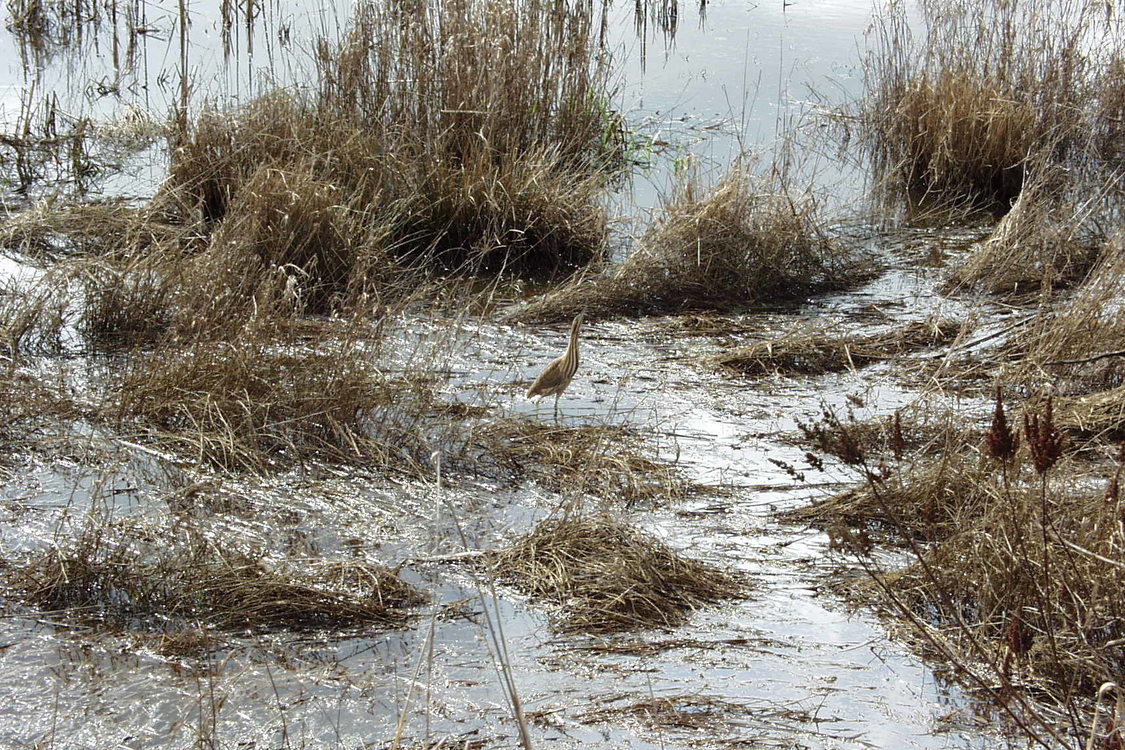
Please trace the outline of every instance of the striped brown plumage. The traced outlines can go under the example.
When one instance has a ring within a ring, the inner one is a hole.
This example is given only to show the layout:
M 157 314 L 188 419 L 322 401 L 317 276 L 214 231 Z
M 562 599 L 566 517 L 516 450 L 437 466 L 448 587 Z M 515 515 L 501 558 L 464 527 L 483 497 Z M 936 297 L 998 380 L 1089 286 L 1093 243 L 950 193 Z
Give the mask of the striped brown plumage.
M 584 314 L 580 312 L 572 322 L 567 350 L 563 355 L 551 361 L 528 389 L 526 396 L 528 398 L 555 396 L 555 418 L 558 419 L 558 403 L 559 397 L 567 388 L 576 372 L 579 364 L 578 347 L 578 335 L 581 324 L 584 318 Z

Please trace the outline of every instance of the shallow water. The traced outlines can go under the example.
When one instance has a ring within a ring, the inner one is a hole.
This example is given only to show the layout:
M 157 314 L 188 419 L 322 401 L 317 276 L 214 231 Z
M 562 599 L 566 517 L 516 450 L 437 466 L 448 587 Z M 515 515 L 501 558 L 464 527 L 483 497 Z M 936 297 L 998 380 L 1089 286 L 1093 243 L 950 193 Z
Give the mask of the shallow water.
M 629 511 L 625 517 L 689 555 L 744 572 L 754 584 L 749 599 L 699 610 L 684 627 L 605 638 L 559 636 L 550 631 L 550 610 L 505 587 L 480 599 L 470 567 L 434 559 L 464 550 L 495 548 L 552 512 L 560 497 L 536 487 L 513 489 L 448 478 L 445 485 L 391 485 L 347 475 L 334 478 L 281 477 L 265 484 L 227 485 L 232 509 L 210 519 L 222 535 L 300 558 L 360 554 L 394 565 L 435 598 L 411 630 L 369 635 L 211 635 L 217 646 L 208 658 L 161 655 L 153 637 L 99 632 L 63 624 L 49 614 L 10 615 L 0 622 L 0 692 L 10 697 L 0 709 L 0 745 L 19 747 L 41 742 L 63 747 L 187 747 L 197 745 L 275 747 L 389 747 L 403 716 L 403 737 L 481 741 L 480 747 L 511 747 L 517 739 L 496 673 L 485 617 L 502 628 L 506 653 L 537 747 L 627 747 L 992 748 L 1010 744 L 962 693 L 893 641 L 873 615 L 853 610 L 824 589 L 844 563 L 829 554 L 823 533 L 776 523 L 772 514 L 843 486 L 854 478 L 837 466 L 815 471 L 790 439 L 798 420 L 813 421 L 826 403 L 843 408 L 857 395 L 866 404 L 856 415 L 889 413 L 913 398 L 886 367 L 804 379 L 723 377 L 693 361 L 716 346 L 705 338 L 677 339 L 654 328 L 644 337 L 631 336 L 638 324 L 610 323 L 589 326 L 583 338 L 583 370 L 560 403 L 562 423 L 627 423 L 655 429 L 688 478 L 729 489 L 658 508 Z M 6 556 L 72 533 L 91 505 L 105 517 L 141 513 L 156 524 L 177 522 L 157 482 L 145 483 L 142 466 L 110 463 L 97 471 L 76 465 L 31 466 L 5 487 Z M 565 331 L 480 323 L 452 366 L 465 368 L 449 394 L 475 398 L 484 391 L 495 414 L 535 414 L 519 392 L 543 361 L 564 345 Z M 858 291 L 821 300 L 805 316 L 844 318 L 873 304 L 893 308 L 897 322 L 964 313 L 959 304 L 944 305 L 930 292 L 935 274 L 891 272 Z M 655 699 L 685 701 L 683 711 L 710 712 L 702 728 L 654 727 L 612 712 Z M 805 475 L 798 482 L 771 460 L 786 462 Z M 767 328 L 788 317 L 772 314 L 763 323 Z
M 313 478 L 294 473 L 263 483 L 224 483 L 220 504 L 186 511 L 225 539 L 296 558 L 360 556 L 392 565 L 434 597 L 414 626 L 402 632 L 252 635 L 212 633 L 208 656 L 180 655 L 142 634 L 98 631 L 64 622 L 61 615 L 10 610 L 0 621 L 0 747 L 258 747 L 340 748 L 393 746 L 401 717 L 403 744 L 445 741 L 440 747 L 513 747 L 517 736 L 496 671 L 497 654 L 486 623 L 498 627 L 536 747 L 994 748 L 1016 744 L 967 696 L 891 638 L 873 614 L 853 609 L 826 589 L 847 564 L 830 553 L 824 533 L 777 523 L 773 514 L 855 481 L 841 466 L 813 469 L 792 439 L 798 423 L 814 421 L 826 406 L 863 416 L 888 414 L 917 397 L 891 365 L 810 378 L 724 376 L 697 361 L 720 348 L 713 338 L 677 334 L 655 322 L 591 324 L 582 337 L 582 370 L 559 404 L 563 424 L 632 424 L 657 434 L 659 449 L 692 480 L 725 489 L 664 507 L 612 510 L 689 555 L 744 572 L 754 584 L 749 599 L 700 610 L 681 628 L 604 638 L 558 636 L 550 628 L 551 611 L 506 588 L 480 595 L 470 567 L 449 559 L 464 551 L 499 547 L 555 510 L 563 498 L 534 485 L 515 488 L 452 476 L 428 485 L 379 481 L 342 471 Z M 845 0 L 761 3 L 735 1 L 680 8 L 674 38 L 652 23 L 638 35 L 631 6 L 612 9 L 609 36 L 621 60 L 623 108 L 650 149 L 632 187 L 614 199 L 624 218 L 642 224 L 688 153 L 705 165 L 726 164 L 740 147 L 769 156 L 779 135 L 812 122 L 815 111 L 860 95 L 859 56 L 871 9 Z M 143 516 L 150 524 L 175 530 L 185 514 L 175 498 L 183 478 L 132 446 L 89 434 L 90 451 L 49 462 L 24 456 L 0 491 L 0 550 L 8 559 L 73 537 L 91 512 L 100 519 Z M 71 112 L 118 120 L 126 103 L 162 116 L 176 101 L 175 12 L 145 5 L 134 68 L 112 63 L 113 35 L 105 24 L 91 33 L 77 56 L 60 51 L 38 72 L 23 71 L 15 39 L 6 37 L 0 53 L 12 65 L 0 116 L 12 123 L 28 97 L 56 93 Z M 526 383 L 565 345 L 566 331 L 474 321 L 419 321 L 407 325 L 400 358 L 454 329 L 461 342 L 445 398 L 486 405 L 493 415 L 551 419 L 550 402 L 536 406 L 521 398 Z M 918 233 L 905 242 L 868 232 L 888 269 L 861 289 L 752 319 L 764 334 L 813 320 L 860 334 L 931 316 L 963 319 L 974 310 L 933 292 L 941 270 L 918 263 L 917 249 L 970 241 L 965 232 Z M 191 62 L 203 95 L 243 99 L 260 88 L 263 69 L 283 82 L 301 75 L 300 40 L 311 29 L 332 29 L 345 11 L 308 12 L 267 2 L 249 40 L 236 33 L 234 62 L 224 62 L 219 14 L 193 4 Z M 141 152 L 130 170 L 109 172 L 98 184 L 105 193 L 144 197 L 162 177 L 160 148 Z M 847 163 L 825 157 L 807 163 L 838 207 L 855 202 L 863 181 Z M 706 714 L 699 728 L 647 725 L 620 709 L 657 698 L 680 701 L 684 711 Z M 114 94 L 88 85 L 90 81 L 113 81 Z M 24 272 L 14 261 L 6 276 Z

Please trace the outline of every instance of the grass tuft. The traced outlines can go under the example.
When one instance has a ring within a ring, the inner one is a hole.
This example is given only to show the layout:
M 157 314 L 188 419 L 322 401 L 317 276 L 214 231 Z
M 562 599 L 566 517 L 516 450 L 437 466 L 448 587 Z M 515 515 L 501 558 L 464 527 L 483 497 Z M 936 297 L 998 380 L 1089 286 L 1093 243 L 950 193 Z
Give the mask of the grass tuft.
M 492 464 L 500 475 L 511 480 L 529 478 L 550 491 L 585 494 L 627 505 L 682 498 L 695 488 L 680 476 L 673 465 L 659 459 L 638 432 L 622 426 L 586 425 L 575 427 L 557 427 L 535 421 L 506 419 L 491 422 L 474 433 L 475 442 L 484 450 L 482 460 Z
M 714 187 L 705 192 L 695 174 L 686 175 L 663 207 L 661 216 L 640 240 L 639 245 L 623 263 L 598 275 L 588 275 L 538 299 L 515 315 L 519 320 L 567 320 L 581 310 L 594 317 L 631 316 L 701 310 L 738 310 L 770 302 L 798 299 L 806 295 L 840 287 L 855 278 L 854 254 L 827 236 L 817 222 L 812 198 L 799 199 L 788 193 L 785 187 L 755 178 L 745 167 L 737 166 Z
M 1106 240 L 1106 227 L 1114 223 L 1111 219 L 1115 210 L 1109 197 L 1102 191 L 1079 196 L 1062 172 L 1051 175 L 1031 171 L 1018 197 L 987 239 L 980 243 L 967 261 L 953 271 L 944 286 L 943 292 L 969 290 L 1020 298 L 1049 294 L 1056 289 L 1069 287 L 1083 280 L 1098 261 Z
M 433 398 L 427 383 L 387 378 L 371 373 L 358 346 L 335 342 L 343 350 L 288 349 L 270 341 L 249 339 L 241 342 L 198 343 L 182 349 L 162 349 L 132 356 L 115 385 L 105 415 L 121 428 L 135 428 L 183 458 L 228 471 L 282 469 L 314 460 L 372 463 L 390 470 L 415 470 L 426 462 L 419 424 Z
M 299 267 L 312 308 L 321 312 L 332 295 L 355 287 L 372 269 L 365 259 L 394 260 L 416 271 L 439 275 L 463 271 L 544 276 L 567 273 L 602 256 L 606 218 L 598 200 L 607 172 L 621 159 L 617 120 L 608 108 L 606 71 L 596 50 L 588 9 L 539 2 L 515 3 L 508 0 L 416 0 L 406 3 L 361 5 L 338 45 L 321 39 L 316 48 L 317 86 L 307 94 L 276 90 L 236 112 L 205 111 L 174 153 L 163 202 L 187 209 L 215 231 L 215 239 L 251 236 L 251 245 L 267 264 Z
M 370 626 L 381 628 L 404 627 L 410 615 L 409 610 L 424 598 L 392 572 L 378 564 L 348 560 L 320 562 L 268 560 L 262 553 L 235 549 L 186 529 L 176 534 L 134 522 L 90 527 L 71 545 L 46 551 L 8 569 L 12 585 L 29 605 L 52 612 L 64 612 L 79 619 L 144 630 L 176 630 L 196 621 L 221 629 L 265 631 L 281 629 L 300 630 Z
M 680 624 L 693 609 L 744 594 L 744 585 L 733 575 L 701 562 L 684 558 L 655 538 L 609 519 L 570 518 L 544 521 L 514 545 L 491 556 L 492 569 L 499 578 L 534 597 L 562 607 L 557 627 L 564 632 L 609 633 L 640 628 L 670 628 Z
M 907 195 L 917 204 L 957 204 L 1003 212 L 1018 198 L 1027 177 L 1029 160 L 1059 165 L 1115 164 L 1122 137 L 1121 119 L 1116 117 L 1121 99 L 1117 56 L 1091 53 L 1091 49 L 1120 50 L 1122 25 L 1102 4 L 1073 0 L 1032 3 L 979 3 L 959 0 L 919 3 L 920 19 L 908 19 L 906 6 L 894 3 L 877 20 L 875 45 L 865 65 L 868 95 L 861 117 L 864 140 L 888 204 L 900 205 Z
M 894 358 L 911 352 L 934 347 L 952 340 L 961 326 L 950 321 L 931 320 L 911 324 L 882 333 L 865 336 L 832 337 L 821 331 L 796 331 L 780 338 L 756 343 L 713 357 L 712 361 L 721 367 L 746 375 L 764 375 L 773 373 L 802 374 L 813 375 L 840 371 Z

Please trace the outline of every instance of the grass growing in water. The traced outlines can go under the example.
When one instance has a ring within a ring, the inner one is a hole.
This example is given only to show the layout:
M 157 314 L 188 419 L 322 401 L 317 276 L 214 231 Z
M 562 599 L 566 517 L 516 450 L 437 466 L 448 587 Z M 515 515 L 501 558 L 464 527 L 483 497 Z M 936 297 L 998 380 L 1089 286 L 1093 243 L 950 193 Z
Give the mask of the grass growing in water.
M 1121 49 L 1121 22 L 1101 4 L 1084 0 L 1051 0 L 1029 3 L 924 2 L 918 4 L 925 33 L 917 44 L 905 5 L 893 4 L 878 18 L 876 44 L 865 65 L 867 96 L 862 115 L 863 136 L 888 206 L 900 205 L 905 195 L 921 203 L 958 204 L 1005 211 L 1023 189 L 1028 157 L 1054 164 L 1117 163 L 1123 131 L 1113 113 L 1120 109 L 1123 90 L 1115 73 L 1121 66 L 1117 57 L 1100 51 Z
M 132 355 L 114 388 L 106 414 L 121 428 L 138 428 L 180 456 L 226 470 L 262 471 L 269 467 L 283 468 L 315 460 L 364 462 L 392 470 L 414 470 L 427 463 L 422 423 L 434 399 L 429 383 L 384 377 L 371 371 L 364 351 L 357 344 L 328 340 L 315 347 L 282 347 L 282 341 L 248 339 L 240 342 L 201 342 L 182 349 L 164 349 Z
M 865 336 L 832 337 L 821 332 L 800 330 L 777 339 L 755 343 L 714 357 L 712 361 L 722 367 L 746 375 L 763 375 L 776 372 L 807 374 L 820 374 L 864 366 L 949 342 L 961 328 L 954 322 L 932 320 L 908 325 L 882 333 Z
M 566 608 L 557 625 L 564 632 L 609 633 L 640 628 L 674 628 L 696 607 L 744 595 L 744 586 L 735 576 L 701 562 L 684 558 L 657 539 L 618 522 L 592 518 L 565 518 L 543 521 L 534 530 L 512 546 L 493 555 L 490 561 L 495 575 L 532 596 Z
M 223 629 L 264 631 L 279 629 L 297 630 L 365 626 L 384 628 L 402 627 L 423 597 L 391 571 L 377 564 L 347 560 L 315 563 L 270 561 L 261 553 L 231 548 L 189 529 L 177 535 L 137 522 L 120 522 L 102 526 L 95 522 L 68 546 L 51 549 L 9 566 L 7 577 L 26 603 L 47 611 L 63 613 L 81 619 L 160 631 L 198 621 Z
M 460 270 L 548 275 L 568 271 L 601 256 L 604 239 L 604 213 L 596 203 L 606 172 L 619 157 L 605 71 L 593 37 L 591 9 L 546 2 L 414 0 L 387 5 L 361 5 L 338 47 L 322 41 L 317 47 L 318 85 L 307 97 L 277 90 L 236 113 L 205 112 L 174 154 L 166 201 L 196 210 L 207 226 L 235 223 L 230 238 L 240 236 L 246 208 L 271 195 L 294 195 L 306 216 L 278 207 L 288 221 L 311 225 L 303 231 L 311 241 L 272 261 L 294 265 L 324 294 L 340 291 L 363 276 L 353 267 L 355 257 L 384 256 L 438 274 Z M 269 187 L 288 172 L 278 190 Z
M 1103 189 L 1095 189 L 1093 193 L 1078 194 L 1079 188 L 1058 168 L 1046 168 L 1049 172 L 1029 170 L 1022 189 L 1010 210 L 962 265 L 956 268 L 945 283 L 943 292 L 970 290 L 1011 297 L 1017 300 L 1050 294 L 1054 289 L 1069 287 L 1083 280 L 1097 262 L 1107 240 L 1106 230 L 1117 223 L 1112 196 Z
M 737 166 L 714 187 L 705 191 L 694 172 L 683 177 L 670 200 L 663 205 L 661 215 L 623 264 L 566 285 L 538 299 L 515 315 L 522 320 L 564 320 L 584 309 L 588 316 L 631 316 L 699 310 L 737 310 L 764 303 L 792 299 L 842 286 L 855 276 L 855 257 L 847 248 L 829 238 L 817 222 L 813 200 L 793 197 L 782 184 L 754 177 L 745 167 Z
M 483 449 L 482 462 L 495 465 L 505 477 L 515 479 L 530 478 L 547 489 L 558 492 L 587 494 L 627 506 L 645 502 L 681 498 L 694 488 L 678 474 L 673 465 L 661 460 L 645 443 L 642 434 L 617 426 L 586 425 L 577 427 L 557 427 L 534 421 L 509 419 L 496 421 L 475 432 L 475 444 Z
M 1097 264 L 1068 300 L 1053 309 L 1046 310 L 1004 345 L 1005 354 L 1015 361 L 1008 368 L 1008 377 L 1033 385 L 1050 382 L 1072 395 L 1095 392 L 1125 383 L 1125 358 L 1120 353 L 1125 350 L 1125 322 L 1121 315 L 1121 291 L 1125 278 L 1125 236 L 1119 232 L 1109 238 L 1102 250 Z

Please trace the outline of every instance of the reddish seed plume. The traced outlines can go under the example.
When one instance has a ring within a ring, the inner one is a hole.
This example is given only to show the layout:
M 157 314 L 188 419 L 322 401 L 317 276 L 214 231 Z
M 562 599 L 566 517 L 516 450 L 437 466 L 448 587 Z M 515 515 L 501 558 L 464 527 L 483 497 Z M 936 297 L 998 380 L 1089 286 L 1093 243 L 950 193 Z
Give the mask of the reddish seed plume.
M 1024 432 L 1037 474 L 1042 474 L 1048 470 L 1061 458 L 1064 440 L 1062 434 L 1058 431 L 1053 423 L 1053 407 L 1052 398 L 1048 396 L 1042 417 L 1037 413 L 1025 414 L 1024 421 Z
M 901 460 L 905 450 L 905 441 L 903 435 L 900 416 L 900 412 L 895 411 L 893 419 L 891 438 L 891 449 L 896 460 Z
M 1032 645 L 1032 636 L 1022 621 L 1018 613 L 1013 613 L 1010 619 L 1005 635 L 1005 640 L 1008 647 L 1016 656 L 1023 656 L 1029 651 Z
M 1003 406 L 1002 393 L 1001 389 L 997 385 L 995 396 L 995 406 L 992 423 L 986 434 L 986 445 L 989 455 L 998 460 L 1005 462 L 1010 461 L 1017 451 L 1019 444 L 1018 434 L 1012 431 L 1008 423 Z
M 1107 503 L 1115 503 L 1119 498 L 1119 483 L 1122 472 L 1125 467 L 1125 442 L 1120 444 L 1117 458 L 1118 464 L 1115 473 L 1110 479 L 1105 492 L 1104 498 Z

